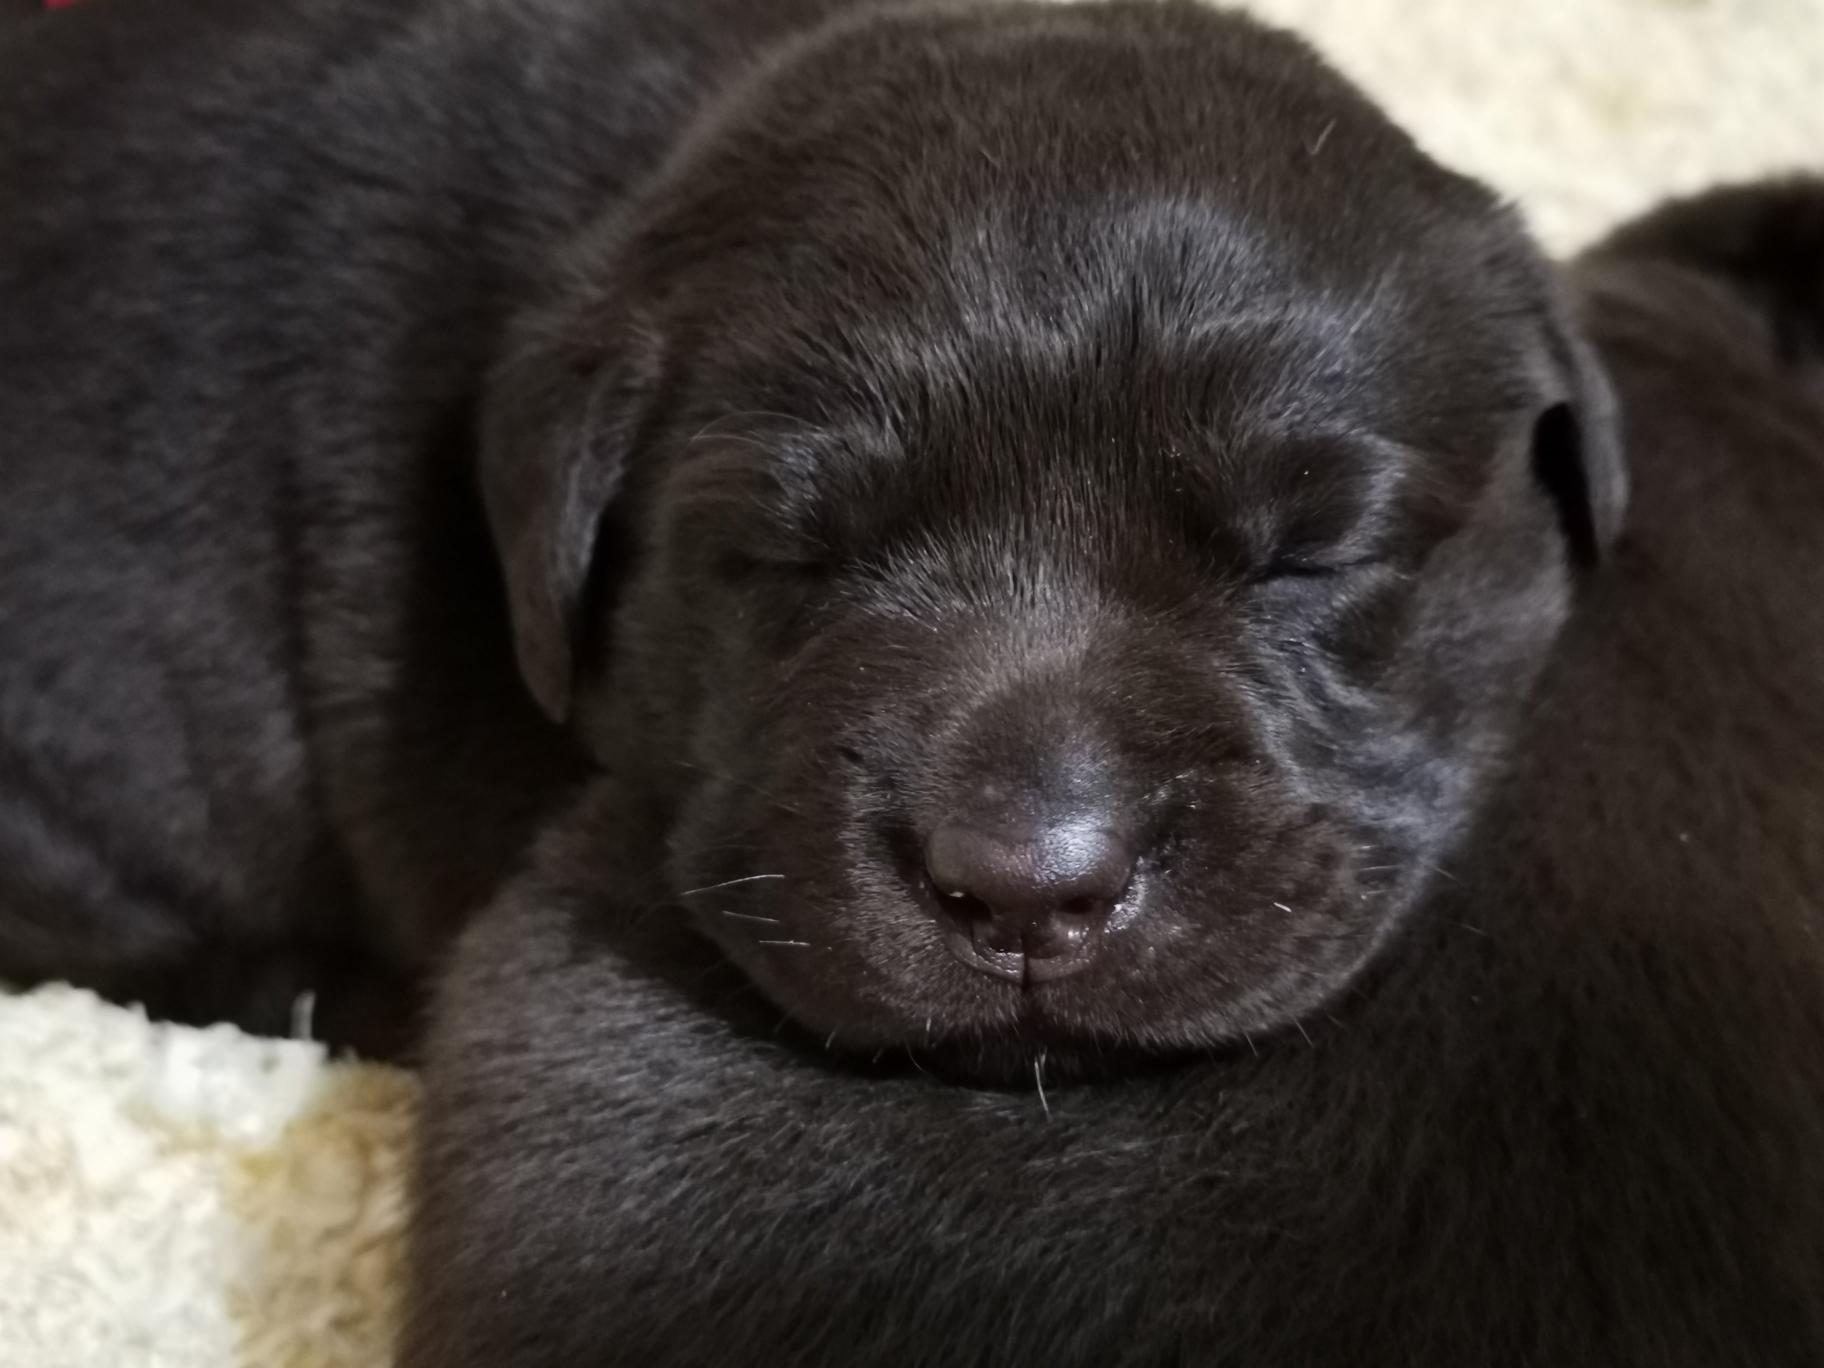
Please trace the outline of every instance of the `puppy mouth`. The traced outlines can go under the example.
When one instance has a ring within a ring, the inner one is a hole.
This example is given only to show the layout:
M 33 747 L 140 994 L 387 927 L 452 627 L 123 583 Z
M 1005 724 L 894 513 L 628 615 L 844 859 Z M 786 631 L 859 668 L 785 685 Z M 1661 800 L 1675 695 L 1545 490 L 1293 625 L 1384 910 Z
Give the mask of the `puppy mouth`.
M 969 925 L 949 925 L 940 932 L 946 949 L 964 966 L 1024 987 L 1069 977 L 1088 968 L 1097 957 L 1097 935 L 1088 916 L 1070 917 L 1063 914 L 1041 933 L 1020 934 L 1010 939 L 984 918 L 973 919 Z

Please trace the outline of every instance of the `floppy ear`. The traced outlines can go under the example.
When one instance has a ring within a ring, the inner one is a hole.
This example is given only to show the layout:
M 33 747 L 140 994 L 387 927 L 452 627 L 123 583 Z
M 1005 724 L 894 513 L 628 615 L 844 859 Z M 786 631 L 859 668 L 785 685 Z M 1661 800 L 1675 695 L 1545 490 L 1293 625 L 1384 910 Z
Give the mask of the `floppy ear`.
M 533 332 L 492 375 L 481 418 L 477 475 L 485 514 L 502 571 L 518 661 L 526 685 L 546 715 L 561 723 L 569 715 L 585 595 L 604 520 L 624 485 L 629 452 L 636 441 L 652 388 L 658 348 L 648 332 L 628 324 L 609 337 L 564 337 L 564 328 Z
M 1600 563 L 1621 533 L 1628 499 L 1628 479 L 1617 403 L 1609 381 L 1592 346 L 1577 329 L 1564 302 L 1555 299 L 1547 346 L 1555 373 L 1554 384 L 1562 397 L 1537 419 L 1533 436 L 1533 470 L 1556 504 L 1576 564 L 1588 568 Z

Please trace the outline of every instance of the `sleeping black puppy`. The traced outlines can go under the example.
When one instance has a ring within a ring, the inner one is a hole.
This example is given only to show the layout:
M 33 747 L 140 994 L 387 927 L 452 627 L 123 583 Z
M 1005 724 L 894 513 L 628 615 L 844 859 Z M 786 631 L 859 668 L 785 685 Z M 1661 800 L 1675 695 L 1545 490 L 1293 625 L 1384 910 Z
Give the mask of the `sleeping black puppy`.
M 1819 981 L 1802 835 L 1817 806 L 1809 541 L 1758 529 L 1664 571 L 1608 567 L 1626 488 L 1608 386 L 1535 250 L 1483 190 L 1438 168 L 1293 40 L 1189 5 L 874 7 L 837 3 L 94 3 L 12 31 L 0 56 L 0 378 L 0 976 L 75 978 L 172 1014 L 275 1026 L 306 987 L 333 1037 L 384 1044 L 453 930 L 538 849 L 465 946 L 438 1014 L 409 1363 L 712 1362 L 820 1362 L 1761 1362 L 1818 1350 Z M 1775 525 L 1815 524 L 1814 429 L 1783 418 L 1762 478 Z M 1708 621 L 1768 659 L 1685 661 L 1670 635 Z M 1687 528 L 1751 495 L 1727 485 L 1672 505 Z M 1812 403 L 1740 340 L 1744 368 L 1783 405 Z M 1679 732 L 1707 696 L 1709 721 L 1766 705 L 1761 728 Z M 1582 616 L 1541 704 L 1530 692 L 1579 596 Z M 1674 663 L 1695 693 L 1660 696 Z
M 600 1364 L 1337 1365 L 1814 1365 L 1824 1360 L 1824 506 L 1824 181 L 1720 193 L 1649 216 L 1586 257 L 1575 270 L 1589 331 L 1618 384 L 1636 477 L 1627 537 L 1582 592 L 1479 823 L 1377 966 L 1325 1009 L 1184 1066 L 1023 1093 L 963 1090 L 891 1059 L 844 1073 L 778 1036 L 769 1002 L 743 973 L 693 950 L 691 923 L 673 914 L 630 915 L 602 831 L 619 813 L 605 786 L 550 834 L 534 870 L 480 919 L 460 949 L 434 1029 L 404 1366 Z

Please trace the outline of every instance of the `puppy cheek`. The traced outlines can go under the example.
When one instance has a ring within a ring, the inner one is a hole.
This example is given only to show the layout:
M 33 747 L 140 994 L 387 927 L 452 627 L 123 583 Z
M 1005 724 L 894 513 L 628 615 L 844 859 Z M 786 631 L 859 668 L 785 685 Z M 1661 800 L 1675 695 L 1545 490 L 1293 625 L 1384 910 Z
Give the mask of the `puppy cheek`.
M 919 936 L 922 917 L 872 843 L 864 805 L 845 789 L 840 771 L 775 740 L 754 750 L 777 760 L 705 785 L 686 807 L 674 836 L 674 876 L 683 888 L 751 878 L 717 893 L 682 900 L 698 925 L 774 1005 L 805 1028 L 853 1044 L 897 1044 L 940 1007 L 942 983 L 932 983 L 931 953 Z
M 1492 674 L 1519 666 L 1539 667 L 1569 617 L 1573 606 L 1574 575 L 1557 530 L 1545 513 L 1529 503 L 1469 535 L 1457 537 L 1438 548 L 1427 576 L 1428 591 L 1420 601 L 1425 630 L 1445 642 L 1453 638 L 1443 623 L 1455 622 L 1466 639 L 1462 648 L 1467 658 L 1478 661 Z
M 1314 893 L 1298 905 L 1284 904 L 1279 922 L 1258 926 L 1255 950 L 1260 968 L 1242 985 L 1232 1009 L 1239 1022 L 1251 1019 L 1250 1028 L 1277 1026 L 1322 1006 L 1345 992 L 1401 924 L 1409 905 L 1365 905 L 1352 885 L 1343 882 L 1319 895 Z

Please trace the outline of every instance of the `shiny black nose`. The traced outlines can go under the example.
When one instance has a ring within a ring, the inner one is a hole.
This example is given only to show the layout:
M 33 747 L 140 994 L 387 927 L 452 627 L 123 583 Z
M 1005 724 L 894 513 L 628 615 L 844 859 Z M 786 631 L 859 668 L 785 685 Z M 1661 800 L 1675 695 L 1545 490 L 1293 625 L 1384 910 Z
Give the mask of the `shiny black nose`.
M 951 820 L 935 829 L 925 846 L 926 869 L 939 896 L 947 946 L 963 963 L 999 978 L 1042 981 L 1065 977 L 1088 966 L 1098 950 L 1110 915 L 1133 876 L 1137 856 L 1130 843 L 1107 823 L 1090 817 L 1004 827 Z

